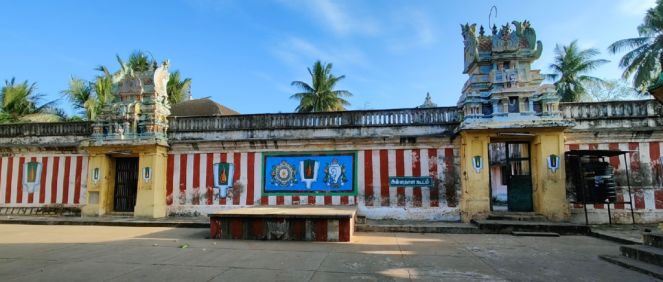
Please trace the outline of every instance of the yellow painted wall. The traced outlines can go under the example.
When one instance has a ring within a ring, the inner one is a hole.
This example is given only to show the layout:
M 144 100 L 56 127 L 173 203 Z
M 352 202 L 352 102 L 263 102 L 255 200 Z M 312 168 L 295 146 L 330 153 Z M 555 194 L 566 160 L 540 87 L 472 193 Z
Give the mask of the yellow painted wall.
M 153 150 L 147 150 L 140 153 L 139 162 L 139 173 L 137 197 L 136 204 L 134 212 L 134 216 L 139 217 L 144 217 L 159 218 L 167 216 L 166 195 L 167 151 L 167 147 L 155 146 Z M 150 167 L 152 171 L 152 175 L 149 180 L 145 180 L 144 175 L 146 167 Z
M 564 134 L 560 131 L 557 132 L 551 131 L 537 134 L 531 145 L 532 161 L 533 193 L 534 211 L 547 217 L 549 220 L 558 221 L 568 220 L 570 215 L 566 195 L 564 148 Z M 560 167 L 556 172 L 552 172 L 548 167 L 548 157 L 552 154 L 556 155 L 560 157 Z
M 460 173 L 461 181 L 461 194 L 460 198 L 461 220 L 467 222 L 474 218 L 486 216 L 490 211 L 488 151 L 488 145 L 490 141 L 490 134 L 482 133 L 460 132 L 461 140 L 460 157 L 461 169 Z M 483 168 L 478 172 L 473 168 L 472 159 L 475 156 L 481 156 L 483 163 Z

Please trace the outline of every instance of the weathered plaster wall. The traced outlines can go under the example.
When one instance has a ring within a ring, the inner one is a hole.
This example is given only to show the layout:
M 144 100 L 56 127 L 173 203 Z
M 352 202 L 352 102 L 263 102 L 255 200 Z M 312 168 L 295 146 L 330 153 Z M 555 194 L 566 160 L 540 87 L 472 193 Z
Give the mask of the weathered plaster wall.
M 0 206 L 7 207 L 37 207 L 56 204 L 61 204 L 69 206 L 78 206 L 85 203 L 88 160 L 86 155 L 78 153 L 38 152 L 27 152 L 25 153 L 5 153 L 0 159 Z M 38 162 L 41 167 L 41 173 L 37 175 L 38 183 L 32 192 L 24 182 L 24 164 L 30 162 Z
M 249 148 L 247 142 L 237 142 L 232 144 L 219 142 L 180 144 L 173 146 L 168 156 L 167 200 L 170 214 L 208 213 L 223 208 L 258 205 L 357 205 L 360 214 L 372 218 L 459 220 L 457 190 L 459 185 L 456 170 L 458 160 L 456 147 L 449 138 L 427 138 L 409 139 L 408 143 L 402 144 L 398 138 L 390 140 L 327 140 L 308 143 L 304 140 L 286 142 L 274 141 L 257 150 Z M 357 170 L 355 175 L 357 182 L 356 195 L 343 196 L 339 195 L 308 195 L 304 193 L 278 196 L 262 193 L 262 157 L 264 152 L 305 152 L 336 151 L 356 151 Z M 212 165 L 219 162 L 226 162 L 235 164 L 234 176 L 235 181 L 234 196 L 230 198 L 219 198 L 213 191 Z M 389 187 L 388 176 L 426 176 L 431 175 L 435 181 L 433 187 Z

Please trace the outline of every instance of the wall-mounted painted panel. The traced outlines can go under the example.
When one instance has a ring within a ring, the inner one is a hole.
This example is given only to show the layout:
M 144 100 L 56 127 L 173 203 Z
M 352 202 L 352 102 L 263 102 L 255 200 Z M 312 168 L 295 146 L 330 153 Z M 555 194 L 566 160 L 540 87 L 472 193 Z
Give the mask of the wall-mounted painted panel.
M 269 194 L 278 193 L 282 193 L 315 194 L 319 193 L 332 194 L 356 194 L 355 172 L 356 162 L 356 152 L 331 152 L 329 153 L 268 153 L 264 154 L 263 181 L 263 193 Z

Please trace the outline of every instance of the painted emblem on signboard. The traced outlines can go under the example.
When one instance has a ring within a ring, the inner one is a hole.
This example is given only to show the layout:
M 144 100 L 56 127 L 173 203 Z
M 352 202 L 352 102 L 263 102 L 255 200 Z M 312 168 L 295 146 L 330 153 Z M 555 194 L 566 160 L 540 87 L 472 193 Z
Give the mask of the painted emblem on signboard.
M 98 168 L 94 168 L 92 172 L 92 179 L 95 184 L 99 182 L 100 178 L 100 168 L 96 167 Z
M 483 162 L 481 156 L 477 156 L 479 155 L 472 157 L 472 163 L 474 170 L 475 168 L 476 173 L 480 173 L 480 172 L 483 167 Z
M 37 162 L 32 161 L 24 164 L 23 185 L 24 189 L 29 193 L 33 193 L 38 186 L 39 188 L 40 182 L 41 168 L 41 164 Z
M 143 170 L 143 178 L 146 183 L 151 179 L 151 167 L 145 167 Z
M 301 177 L 301 181 L 305 184 L 307 189 L 311 189 L 312 183 L 317 181 L 319 165 L 319 162 L 311 159 L 301 160 L 299 166 L 299 172 Z
M 214 181 L 214 186 L 218 191 L 219 197 L 224 198 L 228 197 L 228 190 L 233 187 L 234 165 L 227 163 L 213 163 Z
M 560 157 L 556 155 L 552 154 L 548 156 L 547 160 L 548 164 L 548 168 L 554 173 L 559 169 L 560 165 Z
M 276 186 L 286 187 L 295 185 L 297 182 L 296 175 L 296 171 L 294 167 L 283 159 L 278 165 L 273 166 L 271 171 L 272 179 L 272 184 Z
M 347 178 L 345 174 L 346 170 L 344 165 L 340 164 L 337 159 L 332 159 L 331 163 L 328 163 L 324 170 L 325 174 L 323 181 L 325 183 L 333 188 L 338 188 L 342 186 L 347 182 Z

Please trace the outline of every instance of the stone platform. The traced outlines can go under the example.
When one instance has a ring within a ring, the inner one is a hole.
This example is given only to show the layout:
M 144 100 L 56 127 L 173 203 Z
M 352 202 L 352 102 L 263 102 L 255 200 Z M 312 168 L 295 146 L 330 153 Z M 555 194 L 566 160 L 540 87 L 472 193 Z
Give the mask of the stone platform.
M 317 241 L 337 241 L 346 242 L 350 241 L 354 230 L 354 224 L 357 207 L 277 207 L 261 206 L 257 207 L 241 208 L 221 211 L 209 214 L 210 220 L 210 236 L 214 239 L 278 240 Z

